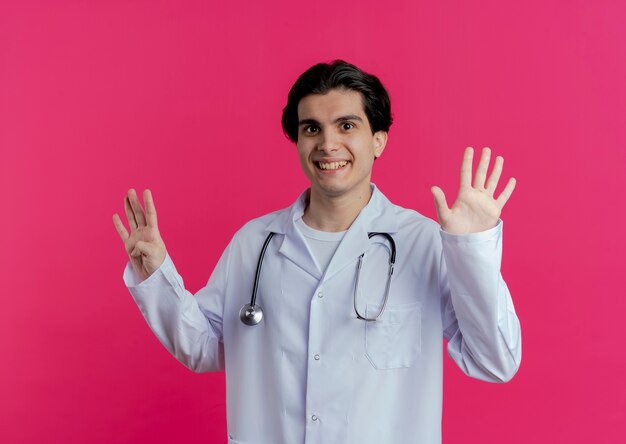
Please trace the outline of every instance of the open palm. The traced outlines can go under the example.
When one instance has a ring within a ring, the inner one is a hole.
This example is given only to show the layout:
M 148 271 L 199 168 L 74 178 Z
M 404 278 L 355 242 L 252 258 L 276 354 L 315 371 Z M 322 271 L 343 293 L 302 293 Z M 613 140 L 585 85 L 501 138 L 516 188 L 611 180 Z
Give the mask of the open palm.
M 487 175 L 491 154 L 490 148 L 484 148 L 472 183 L 472 174 L 473 148 L 468 147 L 465 151 L 461 167 L 460 180 L 460 186 L 457 198 L 451 208 L 448 207 L 444 192 L 440 188 L 435 186 L 431 190 L 435 199 L 436 210 L 440 224 L 443 230 L 452 234 L 468 234 L 487 230 L 496 226 L 503 208 L 515 188 L 516 180 L 512 177 L 498 197 L 494 199 L 494 194 L 501 175 L 504 161 L 502 157 L 498 156 L 495 161 L 491 175 L 487 179 Z
M 118 214 L 114 214 L 113 219 L 115 227 L 123 242 L 134 269 L 143 281 L 157 270 L 164 261 L 167 254 L 165 246 L 158 229 L 156 210 L 150 190 L 144 190 L 143 198 L 146 209 L 145 213 L 139 202 L 135 189 L 130 189 L 124 201 L 126 215 L 131 231 L 129 235 Z

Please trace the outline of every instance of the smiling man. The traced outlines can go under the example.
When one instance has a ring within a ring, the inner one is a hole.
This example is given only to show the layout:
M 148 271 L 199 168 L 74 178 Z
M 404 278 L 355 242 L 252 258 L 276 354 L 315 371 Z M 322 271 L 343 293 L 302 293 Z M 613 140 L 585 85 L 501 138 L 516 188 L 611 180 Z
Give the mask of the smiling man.
M 374 132 L 365 113 L 362 103 L 362 95 L 358 91 L 343 89 L 332 89 L 324 94 L 308 95 L 300 100 L 297 107 L 298 123 L 298 133 L 296 142 L 302 167 L 311 183 L 310 199 L 302 220 L 311 228 L 331 232 L 346 230 L 369 200 L 371 195 L 370 182 L 374 159 L 382 155 L 387 139 L 387 132 L 382 130 Z
M 170 352 L 185 365 L 196 372 L 226 370 L 229 443 L 352 443 L 413 443 L 428 444 L 441 443 L 442 375 L 442 340 L 448 339 L 448 353 L 467 375 L 487 381 L 506 382 L 517 372 L 521 358 L 520 328 L 508 289 L 500 274 L 502 231 L 501 210 L 513 191 L 516 182 L 511 178 L 498 197 L 494 196 L 504 161 L 498 156 L 489 175 L 490 149 L 484 148 L 474 176 L 472 172 L 473 149 L 466 149 L 462 163 L 458 197 L 450 209 L 441 188 L 432 187 L 439 223 L 391 203 L 370 181 L 374 160 L 383 154 L 392 121 L 389 96 L 378 79 L 350 64 L 340 61 L 315 65 L 300 76 L 289 93 L 282 120 L 284 132 L 296 144 L 302 168 L 311 185 L 292 206 L 249 222 L 236 233 L 213 271 L 207 285 L 194 296 L 186 290 L 158 230 L 156 211 L 150 190 L 144 190 L 145 213 L 133 189 L 124 200 L 130 235 L 116 213 L 113 221 L 130 257 L 123 279 L 155 334 Z

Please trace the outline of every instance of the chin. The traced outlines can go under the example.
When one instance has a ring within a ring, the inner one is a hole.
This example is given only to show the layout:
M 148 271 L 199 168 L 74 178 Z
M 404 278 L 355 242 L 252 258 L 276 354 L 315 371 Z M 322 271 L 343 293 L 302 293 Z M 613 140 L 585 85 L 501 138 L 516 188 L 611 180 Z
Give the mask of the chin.
M 323 195 L 332 196 L 339 196 L 343 194 L 347 191 L 346 187 L 338 185 L 322 185 L 318 183 L 316 184 L 311 184 L 311 189 L 315 192 Z

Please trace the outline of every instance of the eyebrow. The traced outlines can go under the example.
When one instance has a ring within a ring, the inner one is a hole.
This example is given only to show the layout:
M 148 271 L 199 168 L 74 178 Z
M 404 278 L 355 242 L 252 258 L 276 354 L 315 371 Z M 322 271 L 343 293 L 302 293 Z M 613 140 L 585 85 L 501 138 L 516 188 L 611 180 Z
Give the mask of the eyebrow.
M 341 116 L 334 120 L 333 123 L 338 123 L 346 121 L 351 121 L 349 120 L 363 122 L 362 118 L 356 115 L 344 115 L 346 116 Z M 315 124 L 319 125 L 318 121 L 314 119 L 303 119 L 299 121 L 299 126 L 304 125 L 311 124 Z

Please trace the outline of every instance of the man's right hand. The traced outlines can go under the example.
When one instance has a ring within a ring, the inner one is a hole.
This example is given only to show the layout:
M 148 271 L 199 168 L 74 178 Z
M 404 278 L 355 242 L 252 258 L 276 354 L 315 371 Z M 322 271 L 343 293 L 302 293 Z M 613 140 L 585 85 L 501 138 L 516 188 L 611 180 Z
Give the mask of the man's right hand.
M 131 232 L 129 234 L 117 213 L 113 215 L 113 223 L 124 244 L 126 251 L 137 274 L 144 280 L 157 270 L 165 260 L 167 251 L 158 229 L 156 211 L 150 190 L 146 189 L 143 193 L 143 199 L 146 209 L 145 214 L 134 189 L 130 189 L 124 201 L 126 215 Z

